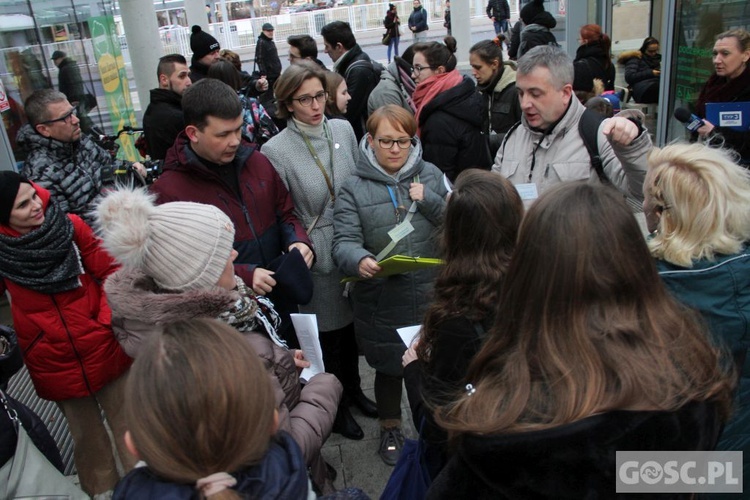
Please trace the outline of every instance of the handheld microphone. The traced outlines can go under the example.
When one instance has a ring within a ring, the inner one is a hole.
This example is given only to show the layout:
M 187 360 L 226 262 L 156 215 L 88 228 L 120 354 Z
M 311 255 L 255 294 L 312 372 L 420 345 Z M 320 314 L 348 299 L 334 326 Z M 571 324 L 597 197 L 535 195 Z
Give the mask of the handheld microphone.
M 674 118 L 683 123 L 686 128 L 691 132 L 695 132 L 706 123 L 699 117 L 695 115 L 690 113 L 690 111 L 684 108 L 676 108 L 674 112 Z

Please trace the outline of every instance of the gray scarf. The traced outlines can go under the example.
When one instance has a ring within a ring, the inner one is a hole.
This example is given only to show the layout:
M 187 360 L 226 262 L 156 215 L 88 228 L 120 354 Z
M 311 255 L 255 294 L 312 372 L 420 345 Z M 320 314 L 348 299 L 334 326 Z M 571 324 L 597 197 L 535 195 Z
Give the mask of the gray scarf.
M 79 276 L 84 273 L 79 251 L 73 240 L 74 228 L 72 223 L 65 213 L 59 210 L 55 203 L 50 200 L 45 212 L 45 220 L 41 226 L 20 237 L 9 236 L 0 234 L 0 276 L 33 291 L 46 294 L 65 292 L 81 286 Z

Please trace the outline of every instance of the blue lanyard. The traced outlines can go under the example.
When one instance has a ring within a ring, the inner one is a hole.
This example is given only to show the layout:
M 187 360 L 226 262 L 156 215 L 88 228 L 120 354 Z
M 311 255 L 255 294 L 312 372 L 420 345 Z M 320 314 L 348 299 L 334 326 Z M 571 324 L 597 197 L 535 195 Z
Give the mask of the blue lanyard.
M 399 208 L 394 191 L 390 185 L 387 185 L 387 189 L 388 189 L 391 200 L 394 207 L 397 223 L 400 222 L 400 215 Z

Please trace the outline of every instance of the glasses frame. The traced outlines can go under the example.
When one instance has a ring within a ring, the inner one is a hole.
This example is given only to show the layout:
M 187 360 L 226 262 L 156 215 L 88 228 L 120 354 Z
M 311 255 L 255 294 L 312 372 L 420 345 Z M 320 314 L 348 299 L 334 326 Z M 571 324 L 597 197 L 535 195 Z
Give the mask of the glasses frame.
M 77 103 L 71 103 L 72 107 L 69 112 L 62 116 L 58 118 L 50 120 L 43 121 L 38 124 L 50 125 L 54 123 L 59 122 L 69 123 L 72 116 L 78 116 L 78 112 Z
M 394 144 L 397 144 L 400 150 L 407 150 L 415 145 L 415 137 L 410 137 L 406 146 L 402 146 L 399 141 L 408 139 L 406 138 L 397 139 L 381 138 L 375 138 L 380 148 L 386 150 L 391 150 Z M 386 142 L 390 142 L 390 145 L 387 146 L 383 144 L 384 140 Z
M 290 98 L 291 101 L 297 101 L 301 106 L 306 107 L 312 107 L 312 101 L 315 100 L 322 105 L 326 103 L 328 99 L 328 92 L 323 91 L 314 95 L 315 96 L 304 95 L 297 98 Z
M 412 72 L 417 75 L 421 73 L 422 70 L 428 69 L 433 71 L 437 69 L 437 67 L 431 66 L 427 66 L 413 65 L 412 68 Z

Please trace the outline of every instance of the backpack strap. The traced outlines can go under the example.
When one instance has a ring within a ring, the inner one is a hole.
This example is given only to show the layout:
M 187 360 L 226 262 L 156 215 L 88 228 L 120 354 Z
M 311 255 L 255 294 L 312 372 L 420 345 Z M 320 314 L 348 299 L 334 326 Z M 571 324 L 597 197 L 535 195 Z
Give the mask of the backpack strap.
M 611 182 L 604 172 L 603 165 L 598 145 L 598 130 L 600 125 L 604 119 L 601 115 L 589 109 L 585 109 L 579 121 L 579 133 L 589 154 L 591 165 L 603 185 L 611 185 Z
M 506 144 L 508 140 L 511 135 L 521 124 L 521 120 L 519 120 L 508 129 L 503 138 L 500 149 L 502 150 L 503 159 L 504 155 Z

